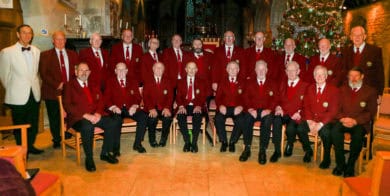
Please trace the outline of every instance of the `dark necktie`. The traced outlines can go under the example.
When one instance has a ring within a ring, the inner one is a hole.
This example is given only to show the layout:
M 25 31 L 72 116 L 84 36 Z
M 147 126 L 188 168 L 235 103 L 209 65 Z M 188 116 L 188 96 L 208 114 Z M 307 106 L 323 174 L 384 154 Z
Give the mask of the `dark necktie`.
M 131 59 L 130 58 L 129 46 L 127 46 L 126 49 L 126 57 L 125 58 L 126 64 L 130 64 Z
M 360 50 L 359 52 L 359 48 L 357 46 L 356 51 L 354 55 L 353 60 L 354 66 L 359 66 L 361 59 L 361 55 L 362 57 Z
M 64 51 L 60 50 L 60 60 L 62 76 L 62 80 L 65 84 L 68 80 L 67 79 L 67 73 L 66 71 L 64 59 L 63 52 Z
M 153 56 L 153 58 L 156 63 L 158 61 L 156 53 L 154 51 Z
M 193 85 L 192 78 L 190 78 L 189 83 L 187 94 L 187 98 L 190 102 L 193 98 Z
M 179 50 L 176 50 L 177 63 L 178 67 L 178 77 L 180 76 L 181 78 L 182 68 L 183 70 L 182 65 L 182 60 Z
M 318 103 L 320 98 L 322 93 L 321 92 L 321 87 L 318 87 L 317 90 L 316 96 L 316 100 Z
M 290 60 L 290 56 L 291 58 L 290 54 L 288 54 L 285 61 L 285 66 Z
M 323 65 L 325 64 L 325 60 L 324 57 L 321 57 L 321 59 L 320 64 Z
M 263 95 L 264 91 L 264 85 L 262 81 L 260 81 L 259 83 L 259 87 L 258 91 L 259 89 L 259 94 L 262 95 Z
M 86 96 L 89 103 L 92 103 L 93 102 L 92 98 L 91 93 L 86 83 L 84 81 L 83 83 L 83 90 Z
M 96 55 L 95 56 L 98 63 L 99 67 L 102 67 L 102 64 L 100 56 L 98 51 L 95 52 Z
M 26 50 L 26 51 L 30 51 L 31 47 L 23 47 L 21 48 L 22 52 Z
M 231 59 L 231 52 L 230 47 L 228 47 L 226 56 L 230 61 Z

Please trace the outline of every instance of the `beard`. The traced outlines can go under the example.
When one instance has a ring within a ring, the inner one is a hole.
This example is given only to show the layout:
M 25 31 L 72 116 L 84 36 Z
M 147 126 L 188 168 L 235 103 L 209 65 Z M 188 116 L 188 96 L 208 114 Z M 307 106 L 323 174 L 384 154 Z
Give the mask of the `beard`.
M 363 81 L 361 80 L 359 81 L 358 81 L 354 83 L 350 81 L 348 81 L 349 86 L 352 88 L 356 88 L 362 86 Z
M 199 54 L 203 52 L 203 49 L 201 48 L 194 48 L 194 53 Z

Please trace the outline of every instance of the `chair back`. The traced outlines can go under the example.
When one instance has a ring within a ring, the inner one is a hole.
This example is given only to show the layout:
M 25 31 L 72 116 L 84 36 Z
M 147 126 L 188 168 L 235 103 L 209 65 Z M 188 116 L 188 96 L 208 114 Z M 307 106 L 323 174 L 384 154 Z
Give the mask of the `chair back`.
M 66 127 L 65 121 L 66 113 L 63 107 L 62 96 L 58 96 L 59 107 L 60 117 L 60 126 L 61 140 L 64 141 L 65 139 L 65 133 L 67 128 Z
M 383 94 L 382 97 L 381 103 L 378 107 L 378 112 L 377 117 L 382 114 L 386 115 L 390 115 L 390 94 Z
M 372 179 L 371 189 L 372 195 L 390 195 L 390 191 L 389 187 L 390 181 L 390 151 L 378 151 L 376 155 L 376 160 L 374 169 Z

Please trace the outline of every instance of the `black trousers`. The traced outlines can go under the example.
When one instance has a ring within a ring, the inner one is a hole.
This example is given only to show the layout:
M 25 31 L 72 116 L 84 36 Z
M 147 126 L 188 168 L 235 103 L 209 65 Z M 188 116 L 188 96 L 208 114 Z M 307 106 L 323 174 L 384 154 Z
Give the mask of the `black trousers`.
M 234 122 L 234 125 L 232 133 L 230 139 L 229 143 L 236 143 L 246 127 L 245 126 L 245 118 L 243 112 L 237 115 L 234 115 L 234 107 L 227 107 L 227 111 L 225 115 L 222 114 L 218 111 L 215 116 L 215 124 L 217 132 L 220 142 L 227 142 L 227 136 L 225 124 L 227 118 L 232 118 Z
M 276 116 L 274 117 L 273 126 L 273 132 L 274 136 L 276 134 L 282 133 L 282 125 L 285 124 L 286 126 L 286 131 L 287 141 L 289 144 L 293 144 L 295 141 L 297 134 L 297 128 L 298 124 L 287 115 L 283 116 Z
M 122 117 L 127 117 L 132 119 L 136 121 L 137 122 L 136 131 L 136 135 L 134 143 L 135 147 L 137 145 L 141 145 L 146 129 L 146 122 L 148 117 L 146 113 L 142 110 L 140 110 L 136 111 L 131 117 L 127 109 L 122 109 Z M 119 148 L 114 146 L 114 147 L 119 149 Z
M 269 140 L 270 139 L 271 127 L 274 118 L 273 114 L 265 115 L 267 116 L 261 117 L 261 115 L 262 109 L 257 109 L 257 116 L 255 119 L 251 114 L 247 113 L 246 114 L 246 123 L 247 127 L 244 132 L 244 144 L 247 145 L 251 145 L 253 136 L 253 128 L 254 124 L 257 120 L 261 122 L 260 129 L 260 150 L 264 150 L 268 148 Z M 280 143 L 281 133 L 276 135 L 280 139 L 276 139 L 274 135 L 273 142 L 279 145 L 279 150 L 280 148 Z
M 201 126 L 202 117 L 202 113 L 193 113 L 193 111 L 194 107 L 192 105 L 188 105 L 186 106 L 187 114 L 177 114 L 177 118 L 181 133 L 182 133 L 183 137 L 185 143 L 190 143 L 190 136 L 188 132 L 187 116 L 192 116 L 192 143 L 197 143 L 198 136 L 200 132 Z
M 59 102 L 56 100 L 45 100 L 46 107 L 49 121 L 49 125 L 52 136 L 52 141 L 55 142 L 59 142 L 61 141 L 60 130 L 60 117 Z
M 332 141 L 334 145 L 335 150 L 335 154 L 337 167 L 342 168 L 345 166 L 344 145 L 344 133 L 350 133 L 351 137 L 350 150 L 350 154 L 347 166 L 352 167 L 354 167 L 355 163 L 355 162 L 358 158 L 361 150 L 363 146 L 365 131 L 364 127 L 361 125 L 357 125 L 351 128 L 346 128 L 348 127 L 343 126 L 341 122 L 336 122 L 331 132 Z
M 11 110 L 12 119 L 14 125 L 25 124 L 30 124 L 31 126 L 27 131 L 27 135 L 28 149 L 32 148 L 35 142 L 37 133 L 38 133 L 39 112 L 40 102 L 37 102 L 34 97 L 32 91 L 30 91 L 30 94 L 27 103 L 23 105 L 18 105 L 6 104 Z M 17 144 L 17 145 L 21 145 L 21 131 L 19 128 L 18 130 L 14 130 L 15 139 Z
M 330 123 L 323 125 L 323 126 L 319 131 L 318 133 L 322 141 L 324 149 L 324 158 L 330 158 L 330 154 L 331 142 L 330 132 L 332 128 L 332 123 Z M 312 151 L 312 148 L 311 148 L 308 134 L 310 130 L 308 125 L 307 121 L 303 121 L 297 126 L 298 135 L 302 144 L 303 148 L 305 152 L 310 151 Z
M 148 116 L 147 121 L 148 133 L 149 139 L 149 143 L 153 143 L 156 142 L 156 129 L 158 122 L 159 119 L 163 120 L 162 121 L 162 132 L 160 140 L 160 142 L 166 142 L 169 134 L 170 128 L 172 121 L 173 118 L 171 117 L 164 117 L 161 110 L 157 110 L 158 115 L 156 118 L 152 118 Z
M 77 131 L 81 133 L 82 143 L 85 154 L 87 159 L 92 159 L 93 155 L 93 149 L 94 127 L 98 127 L 104 130 L 104 137 L 102 149 L 101 153 L 104 154 L 104 153 L 113 152 L 114 146 L 120 145 L 120 137 L 122 122 L 121 118 L 118 116 L 102 116 L 99 122 L 92 124 L 89 120 L 83 119 L 75 123 L 72 127 Z

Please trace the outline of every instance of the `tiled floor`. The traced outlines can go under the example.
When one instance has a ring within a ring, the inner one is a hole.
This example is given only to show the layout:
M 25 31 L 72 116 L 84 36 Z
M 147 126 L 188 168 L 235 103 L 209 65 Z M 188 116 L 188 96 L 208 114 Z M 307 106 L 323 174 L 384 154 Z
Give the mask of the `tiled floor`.
M 63 182 L 64 195 L 190 195 L 326 195 L 339 195 L 342 179 L 331 175 L 332 169 L 322 170 L 318 168 L 318 163 L 303 164 L 303 154 L 300 145 L 296 145 L 293 156 L 288 158 L 281 158 L 278 163 L 269 163 L 262 165 L 257 164 L 258 139 L 254 139 L 254 146 L 252 150 L 252 157 L 245 163 L 238 162 L 238 158 L 242 150 L 242 140 L 236 147 L 236 153 L 219 153 L 219 145 L 213 147 L 208 143 L 203 146 L 199 140 L 199 153 L 182 153 L 182 142 L 181 138 L 176 145 L 171 144 L 164 148 L 152 149 L 145 141 L 143 145 L 147 148 L 147 154 L 139 154 L 131 149 L 134 137 L 134 133 L 122 134 L 122 153 L 119 164 L 113 165 L 99 160 L 101 141 L 97 142 L 97 146 L 94 155 L 97 171 L 93 173 L 87 172 L 84 168 L 84 159 L 82 154 L 82 165 L 77 165 L 74 151 L 70 150 L 68 157 L 63 158 L 60 150 L 53 150 L 51 146 L 51 137 L 48 130 L 38 136 L 37 146 L 45 149 L 45 153 L 41 155 L 31 155 L 28 161 L 28 168 L 38 167 L 43 170 L 59 174 Z M 272 143 L 268 151 L 268 159 L 272 154 L 273 150 Z M 333 162 L 331 168 L 335 167 Z

